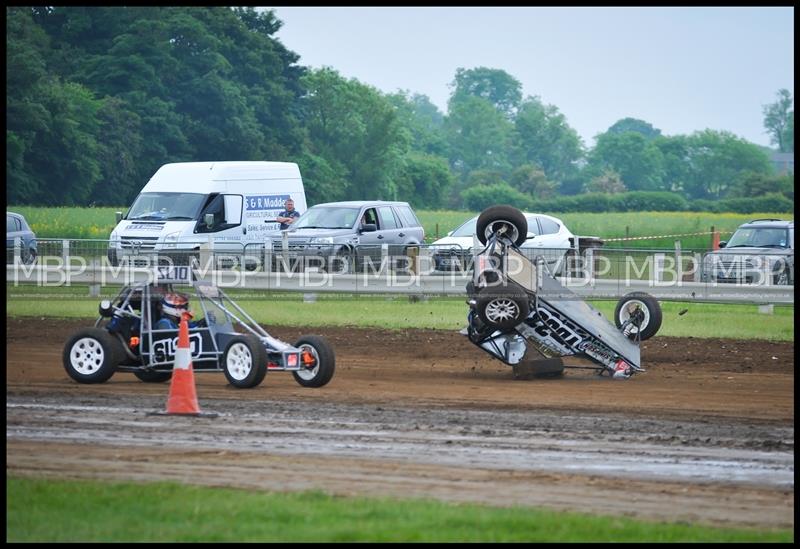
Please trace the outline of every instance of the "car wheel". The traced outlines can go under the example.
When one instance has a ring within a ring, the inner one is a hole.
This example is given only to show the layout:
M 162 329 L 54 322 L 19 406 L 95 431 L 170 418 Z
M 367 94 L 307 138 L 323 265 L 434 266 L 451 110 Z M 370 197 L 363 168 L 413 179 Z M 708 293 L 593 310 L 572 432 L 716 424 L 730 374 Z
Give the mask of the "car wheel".
M 624 296 L 618 301 L 614 313 L 614 318 L 617 328 L 621 328 L 625 321 L 635 315 L 641 315 L 642 318 L 638 327 L 633 326 L 631 331 L 627 336 L 631 339 L 636 339 L 638 331 L 639 336 L 642 341 L 646 340 L 654 336 L 658 331 L 662 323 L 662 313 L 660 305 L 654 297 L 644 292 L 632 292 Z
M 781 261 L 776 264 L 774 269 L 775 271 L 772 276 L 772 283 L 775 285 L 787 285 L 791 284 L 790 268 L 788 267 L 786 263 Z
M 328 258 L 324 266 L 324 270 L 329 273 L 347 274 L 352 272 L 353 263 L 353 255 L 347 248 L 339 251 L 333 256 Z
M 80 330 L 67 341 L 63 351 L 63 365 L 68 375 L 74 380 L 80 383 L 88 384 L 105 382 L 115 373 L 122 350 L 117 346 L 121 345 L 104 329 L 92 327 Z
M 332 347 L 325 338 L 315 335 L 308 335 L 301 338 L 293 345 L 301 350 L 301 362 L 305 367 L 293 373 L 295 379 L 302 387 L 322 387 L 330 381 L 335 371 L 335 355 Z
M 238 388 L 250 388 L 258 386 L 263 380 L 267 372 L 267 355 L 266 350 L 260 340 L 255 336 L 247 334 L 233 337 L 226 347 L 221 359 L 222 368 L 226 378 L 230 384 Z
M 23 259 L 24 264 L 29 265 L 30 265 L 34 264 L 37 258 L 37 251 L 34 249 L 30 249 Z
M 161 383 L 170 380 L 172 376 L 172 372 L 158 372 L 150 370 L 137 370 L 133 373 L 138 379 L 146 383 Z
M 485 209 L 480 215 L 477 221 L 476 228 L 476 234 L 479 240 L 482 244 L 486 244 L 489 237 L 494 234 L 502 234 L 518 246 L 527 240 L 528 224 L 525 215 L 518 209 L 514 207 L 505 205 L 499 205 Z
M 479 319 L 485 324 L 493 328 L 503 330 L 511 329 L 526 319 L 531 311 L 528 298 L 524 291 L 508 288 L 496 288 L 490 287 L 481 291 L 477 296 L 475 309 Z

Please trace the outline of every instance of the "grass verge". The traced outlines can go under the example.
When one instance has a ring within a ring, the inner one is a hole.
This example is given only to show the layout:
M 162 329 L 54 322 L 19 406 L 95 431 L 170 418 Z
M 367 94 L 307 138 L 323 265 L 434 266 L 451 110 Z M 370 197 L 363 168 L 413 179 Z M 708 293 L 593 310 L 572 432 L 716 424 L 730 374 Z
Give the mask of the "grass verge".
M 433 297 L 412 303 L 407 296 L 373 296 L 361 294 L 314 294 L 314 302 L 306 302 L 303 293 L 256 292 L 232 289 L 228 294 L 258 322 L 265 325 L 322 327 L 329 326 L 350 326 L 395 329 L 419 328 L 424 329 L 459 330 L 466 325 L 467 306 L 463 297 Z M 794 306 L 776 306 L 770 314 L 761 313 L 755 304 L 732 304 L 661 302 L 663 321 L 659 336 L 710 338 L 761 339 L 780 341 L 794 341 Z M 7 316 L 20 317 L 96 318 L 99 299 L 115 297 L 118 290 L 112 287 L 103 287 L 101 297 L 89 297 L 88 286 L 51 287 L 15 286 L 7 285 Z M 613 316 L 616 301 L 589 301 L 610 320 Z
M 395 500 L 372 498 L 331 496 L 320 492 L 276 493 L 181 485 L 174 483 L 111 483 L 88 481 L 38 479 L 9 476 L 7 480 L 7 541 L 115 542 L 138 541 L 284 541 L 288 542 L 317 541 L 343 542 L 348 541 L 539 541 L 548 542 L 609 541 L 752 541 L 790 542 L 794 540 L 792 530 L 771 531 L 715 528 L 683 524 L 648 522 L 621 517 L 604 517 L 520 507 L 500 508 L 471 504 L 452 504 L 428 500 Z

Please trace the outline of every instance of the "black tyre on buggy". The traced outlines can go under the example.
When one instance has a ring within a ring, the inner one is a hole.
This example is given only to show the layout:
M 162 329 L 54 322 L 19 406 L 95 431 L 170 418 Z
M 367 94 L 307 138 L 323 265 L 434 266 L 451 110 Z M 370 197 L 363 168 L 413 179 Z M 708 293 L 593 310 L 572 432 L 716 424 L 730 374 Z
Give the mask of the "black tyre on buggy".
M 618 301 L 614 313 L 614 321 L 617 328 L 622 328 L 624 323 L 630 319 L 634 320 L 627 336 L 631 339 L 638 338 L 643 341 L 651 338 L 659 331 L 663 317 L 659 302 L 652 296 L 644 292 L 632 292 L 625 295 Z
M 479 291 L 475 299 L 476 301 L 475 310 L 478 317 L 482 322 L 492 328 L 505 330 L 513 328 L 526 319 L 530 312 L 530 305 L 528 296 L 525 291 L 513 284 L 506 286 L 489 286 Z
M 301 350 L 301 361 L 306 368 L 293 372 L 294 379 L 302 386 L 307 387 L 322 387 L 330 381 L 335 371 L 335 355 L 332 347 L 324 337 L 316 335 L 306 335 L 297 340 L 293 345 Z
M 492 234 L 496 234 L 504 236 L 513 242 L 517 246 L 521 245 L 527 238 L 528 226 L 527 219 L 523 213 L 518 209 L 512 206 L 506 205 L 500 205 L 487 208 L 479 215 L 476 226 L 476 235 L 482 244 L 486 244 L 489 238 Z
M 68 375 L 77 382 L 87 384 L 102 383 L 108 380 L 115 372 L 119 363 L 123 360 L 124 352 L 119 341 L 104 329 L 93 327 L 82 329 L 75 333 L 66 343 L 62 355 L 63 365 Z

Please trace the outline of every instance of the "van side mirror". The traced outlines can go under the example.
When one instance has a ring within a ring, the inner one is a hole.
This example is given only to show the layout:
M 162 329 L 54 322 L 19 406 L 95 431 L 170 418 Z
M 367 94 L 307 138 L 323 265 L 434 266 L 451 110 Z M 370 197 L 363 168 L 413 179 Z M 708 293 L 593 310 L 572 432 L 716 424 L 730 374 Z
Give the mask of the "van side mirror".
M 454 231 L 449 231 L 446 236 L 450 236 L 452 235 Z
M 204 216 L 204 222 L 206 226 L 211 227 L 213 226 L 214 222 L 214 214 L 212 213 L 206 213 Z
M 119 224 L 122 219 L 123 215 L 121 211 L 116 211 L 115 214 L 116 223 Z
M 365 224 L 361 226 L 361 232 L 373 232 L 377 231 L 377 225 L 375 224 Z
M 224 195 L 225 219 L 225 223 L 229 225 L 237 225 L 241 223 L 242 219 L 242 213 L 243 197 L 239 195 Z

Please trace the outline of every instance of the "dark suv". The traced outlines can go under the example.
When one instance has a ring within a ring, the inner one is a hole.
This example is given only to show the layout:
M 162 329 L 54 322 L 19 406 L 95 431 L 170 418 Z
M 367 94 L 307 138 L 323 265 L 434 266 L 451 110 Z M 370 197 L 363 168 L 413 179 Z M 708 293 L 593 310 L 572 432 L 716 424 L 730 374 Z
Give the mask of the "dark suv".
M 424 242 L 424 229 L 410 206 L 407 202 L 371 201 L 349 201 L 343 202 L 318 204 L 309 209 L 293 222 L 289 229 L 268 234 L 274 254 L 296 260 L 312 258 L 316 261 L 305 261 L 310 265 L 314 264 L 330 270 L 347 271 L 354 267 L 363 267 L 368 260 L 379 265 L 385 253 L 391 256 L 404 256 L 408 248 L 417 246 Z
M 702 280 L 711 282 L 761 284 L 794 285 L 794 222 L 774 219 L 756 219 L 740 226 L 728 241 L 720 242 L 720 249 L 709 253 L 704 256 L 702 268 Z

